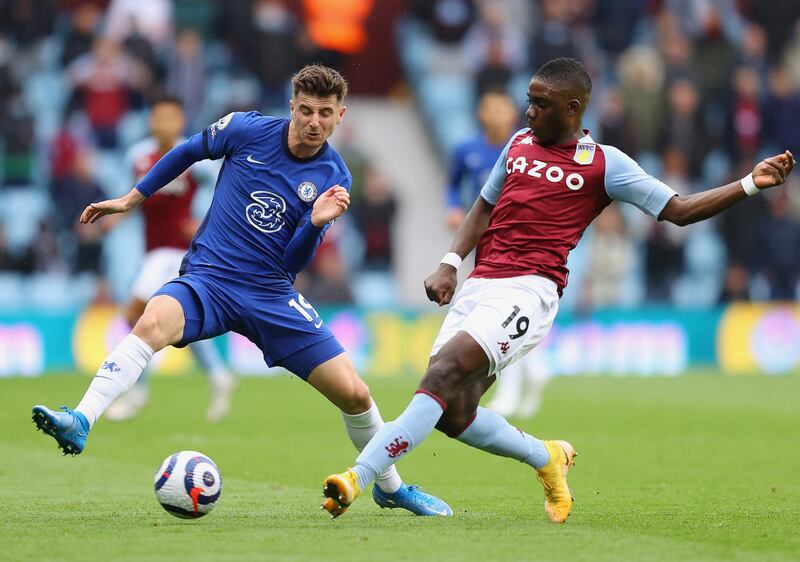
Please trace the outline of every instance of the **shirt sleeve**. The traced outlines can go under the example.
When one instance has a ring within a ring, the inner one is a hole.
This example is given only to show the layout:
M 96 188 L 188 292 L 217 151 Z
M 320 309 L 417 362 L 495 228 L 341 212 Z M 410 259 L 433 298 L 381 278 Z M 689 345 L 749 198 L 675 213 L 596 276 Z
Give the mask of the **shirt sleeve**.
M 515 138 L 520 134 L 528 131 L 530 129 L 526 128 L 518 131 L 514 134 L 503 149 L 491 171 L 489 176 L 480 193 L 482 198 L 491 205 L 495 205 L 499 197 L 507 175 L 506 162 L 509 149 Z
M 306 268 L 313 258 L 317 248 L 321 243 L 326 233 L 336 220 L 330 222 L 320 227 L 315 226 L 311 221 L 312 208 L 308 210 L 300 220 L 293 236 L 286 248 L 283 258 L 284 269 L 291 274 L 295 274 Z M 350 192 L 352 182 L 352 178 L 348 176 L 339 184 Z
M 676 191 L 657 179 L 649 175 L 630 157 L 615 147 L 600 144 L 605 157 L 606 166 L 605 175 L 605 189 L 611 199 L 630 203 L 657 219 L 671 198 L 678 195 Z
M 250 127 L 260 114 L 256 112 L 234 112 L 226 115 L 210 125 L 201 132 L 188 139 L 200 145 L 205 155 L 205 159 L 215 160 L 231 155 L 246 142 Z
M 212 124 L 201 132 L 194 135 L 167 152 L 135 186 L 142 194 L 148 197 L 173 180 L 196 162 L 207 159 L 215 160 L 232 154 L 243 143 L 249 125 L 259 114 L 255 112 L 241 113 L 229 113 Z

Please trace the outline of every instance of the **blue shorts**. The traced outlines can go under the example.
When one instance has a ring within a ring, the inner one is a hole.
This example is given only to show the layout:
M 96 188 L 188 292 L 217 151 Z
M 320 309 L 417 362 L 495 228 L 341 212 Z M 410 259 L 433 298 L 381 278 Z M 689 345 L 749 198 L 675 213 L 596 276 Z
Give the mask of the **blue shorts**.
M 315 367 L 344 352 L 341 345 L 310 304 L 289 284 L 273 291 L 244 284 L 213 279 L 209 276 L 187 273 L 163 286 L 155 295 L 168 295 L 178 300 L 184 310 L 185 324 L 182 338 L 174 347 L 183 347 L 191 342 L 215 337 L 230 331 L 238 333 L 249 338 L 262 352 L 268 366 L 281 366 L 305 380 Z

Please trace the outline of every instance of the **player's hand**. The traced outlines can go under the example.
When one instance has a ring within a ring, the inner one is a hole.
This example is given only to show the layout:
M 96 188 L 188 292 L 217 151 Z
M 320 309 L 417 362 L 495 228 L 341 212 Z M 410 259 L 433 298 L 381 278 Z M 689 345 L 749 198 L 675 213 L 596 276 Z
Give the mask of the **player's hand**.
M 127 194 L 120 198 L 107 200 L 91 204 L 85 208 L 80 217 L 79 222 L 83 224 L 90 224 L 94 223 L 103 216 L 108 215 L 127 212 L 131 210 L 145 199 L 144 195 L 134 188 Z
M 794 157 L 790 151 L 786 150 L 784 153 L 764 159 L 755 166 L 752 173 L 755 185 L 760 189 L 766 189 L 783 184 L 795 165 Z
M 350 202 L 350 194 L 346 189 L 337 185 L 326 191 L 316 199 L 312 208 L 311 221 L 314 226 L 321 227 L 342 215 L 348 209 Z
M 456 268 L 448 264 L 440 264 L 436 271 L 425 280 L 424 284 L 427 295 L 430 300 L 437 303 L 442 306 L 450 303 L 455 292 L 457 284 L 457 272 Z

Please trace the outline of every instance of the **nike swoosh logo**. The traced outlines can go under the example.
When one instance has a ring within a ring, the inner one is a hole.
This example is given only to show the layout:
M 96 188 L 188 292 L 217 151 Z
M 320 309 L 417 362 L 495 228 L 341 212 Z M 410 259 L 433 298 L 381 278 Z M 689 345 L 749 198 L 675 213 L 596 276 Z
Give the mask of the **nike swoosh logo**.
M 251 163 L 263 165 L 266 165 L 266 163 L 255 159 L 254 160 L 253 155 L 249 155 L 246 160 Z
M 314 324 L 314 327 L 317 329 L 319 329 L 323 323 L 323 322 L 321 319 L 319 322 Z

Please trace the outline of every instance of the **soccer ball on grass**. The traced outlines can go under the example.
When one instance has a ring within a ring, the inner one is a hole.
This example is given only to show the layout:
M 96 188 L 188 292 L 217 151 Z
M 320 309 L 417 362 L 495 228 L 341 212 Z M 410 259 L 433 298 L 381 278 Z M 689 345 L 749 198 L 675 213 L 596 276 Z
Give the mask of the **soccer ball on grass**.
M 190 519 L 202 517 L 211 511 L 219 500 L 222 490 L 222 479 L 216 464 L 208 457 L 196 451 L 181 451 L 171 455 L 164 460 L 155 476 L 155 494 L 161 506 L 167 511 L 177 517 Z

